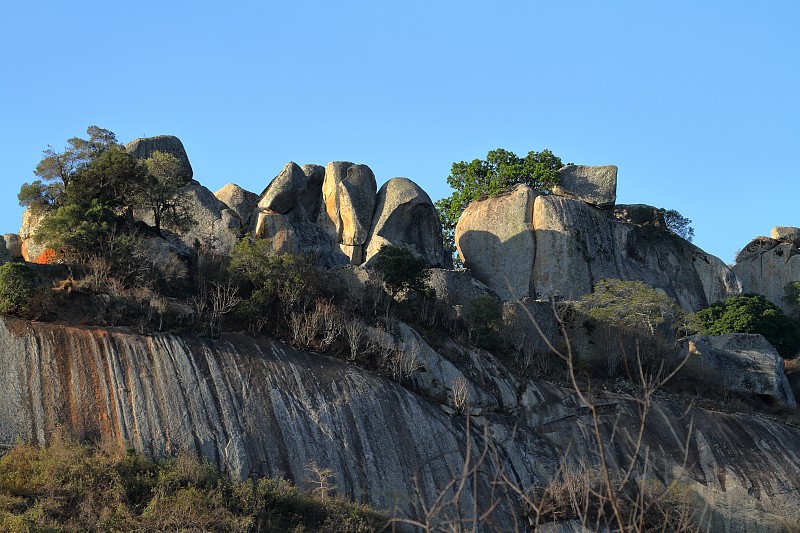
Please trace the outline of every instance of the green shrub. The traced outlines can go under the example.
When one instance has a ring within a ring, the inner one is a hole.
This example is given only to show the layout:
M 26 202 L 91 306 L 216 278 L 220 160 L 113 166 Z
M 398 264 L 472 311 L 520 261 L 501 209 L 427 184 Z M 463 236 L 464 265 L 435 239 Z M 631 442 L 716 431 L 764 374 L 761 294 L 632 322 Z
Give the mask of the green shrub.
M 429 266 L 424 259 L 416 255 L 410 249 L 400 246 L 383 244 L 380 249 L 375 260 L 375 268 L 382 277 L 383 281 L 389 288 L 393 296 L 402 290 L 410 290 L 424 293 L 426 289 L 427 270 Z
M 800 332 L 798 326 L 777 307 L 761 295 L 748 294 L 741 296 L 736 296 L 697 312 L 695 315 L 700 332 L 706 335 L 716 336 L 728 333 L 757 333 L 763 335 L 776 349 L 783 358 L 792 358 L 800 348 Z
M 485 349 L 491 349 L 497 347 L 499 342 L 498 333 L 502 320 L 502 308 L 501 303 L 489 296 L 478 296 L 470 302 L 469 311 L 470 329 L 476 346 Z
M 28 303 L 36 288 L 38 280 L 36 274 L 28 267 L 24 263 L 11 262 L 0 265 L 0 312 L 5 313 L 10 313 L 24 311 L 27 307 Z

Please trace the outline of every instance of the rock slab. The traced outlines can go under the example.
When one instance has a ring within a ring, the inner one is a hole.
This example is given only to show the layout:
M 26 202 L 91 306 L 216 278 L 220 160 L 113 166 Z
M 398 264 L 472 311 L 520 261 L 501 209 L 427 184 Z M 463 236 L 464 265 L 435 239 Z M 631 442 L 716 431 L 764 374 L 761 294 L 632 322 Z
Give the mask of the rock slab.
M 612 165 L 597 166 L 577 165 L 568 165 L 559 170 L 560 178 L 559 184 L 552 189 L 554 194 L 578 199 L 601 208 L 608 208 L 613 207 L 616 201 L 617 179 L 618 166 Z
M 181 165 L 180 175 L 188 184 L 193 178 L 193 171 L 183 144 L 178 137 L 170 135 L 161 135 L 157 136 L 144 138 L 138 138 L 126 144 L 125 149 L 128 153 L 137 159 L 143 160 L 149 158 L 153 152 L 158 151 L 169 153 L 177 158 Z

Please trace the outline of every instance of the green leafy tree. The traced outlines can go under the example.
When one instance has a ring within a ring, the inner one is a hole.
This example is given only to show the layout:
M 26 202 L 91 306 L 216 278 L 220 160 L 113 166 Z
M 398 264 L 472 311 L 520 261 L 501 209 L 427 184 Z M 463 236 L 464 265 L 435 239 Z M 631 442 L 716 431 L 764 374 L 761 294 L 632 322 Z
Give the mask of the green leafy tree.
M 137 206 L 151 212 L 153 217 L 155 229 L 160 235 L 162 224 L 171 229 L 180 230 L 186 229 L 193 221 L 189 202 L 180 192 L 185 183 L 181 175 L 181 163 L 174 155 L 156 150 L 144 163 L 147 173 L 144 185 L 138 193 Z
M 25 310 L 32 295 L 38 284 L 38 280 L 36 275 L 25 263 L 9 262 L 0 266 L 0 312 L 5 313 L 17 312 Z
M 134 157 L 130 155 L 121 147 L 113 147 L 104 151 L 89 164 L 74 174 L 67 189 L 67 203 L 85 205 L 92 201 L 96 200 L 110 209 L 116 214 L 129 213 L 131 208 L 135 205 L 141 191 L 145 186 L 145 170 Z
M 795 356 L 800 348 L 800 330 L 797 325 L 776 306 L 761 295 L 751 294 L 740 296 L 735 296 L 697 312 L 695 316 L 701 333 L 712 336 L 716 336 L 731 333 L 757 333 L 763 335 L 776 349 L 781 356 L 788 358 Z
M 402 290 L 410 290 L 425 294 L 429 266 L 424 259 L 416 255 L 410 249 L 400 246 L 383 244 L 380 249 L 375 259 L 375 269 L 381 276 L 384 282 L 389 289 L 392 298 Z
M 313 291 L 311 284 L 312 277 L 306 272 L 301 258 L 287 254 L 275 254 L 268 239 L 251 239 L 245 236 L 232 251 L 228 271 L 229 275 L 240 284 L 240 291 L 244 297 L 237 310 L 240 317 L 251 324 L 251 329 L 258 331 L 265 325 L 273 310 L 277 309 L 286 314 L 302 303 L 304 294 Z
M 679 325 L 684 321 L 685 313 L 672 298 L 640 281 L 624 281 L 616 279 L 604 279 L 597 282 L 592 293 L 583 296 L 577 307 L 590 317 L 611 327 L 641 335 L 653 336 L 661 324 Z
M 108 130 L 95 126 L 87 128 L 88 139 L 73 137 L 67 141 L 68 146 L 60 153 L 49 146 L 43 152 L 44 156 L 35 169 L 33 173 L 41 179 L 23 185 L 18 196 L 20 205 L 37 210 L 47 210 L 59 207 L 68 187 L 76 173 L 87 166 L 109 148 L 120 147 L 114 134 Z
M 547 149 L 540 152 L 531 151 L 524 157 L 520 157 L 512 152 L 502 149 L 489 151 L 485 160 L 475 159 L 468 163 L 463 161 L 453 164 L 447 182 L 455 191 L 451 196 L 437 201 L 436 206 L 443 228 L 443 233 L 445 248 L 455 253 L 454 231 L 459 218 L 469 203 L 475 200 L 495 195 L 501 191 L 513 185 L 522 183 L 539 190 L 549 190 L 560 181 L 558 171 L 563 165 L 560 158 Z
M 790 282 L 785 286 L 783 300 L 789 307 L 792 315 L 795 320 L 800 320 L 800 281 L 795 282 Z

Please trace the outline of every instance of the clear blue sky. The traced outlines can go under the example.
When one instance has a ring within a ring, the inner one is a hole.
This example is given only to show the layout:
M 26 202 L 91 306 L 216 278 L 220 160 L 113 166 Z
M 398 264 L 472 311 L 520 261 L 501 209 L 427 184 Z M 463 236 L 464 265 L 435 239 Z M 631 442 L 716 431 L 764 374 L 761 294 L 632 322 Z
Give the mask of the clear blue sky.
M 183 140 L 198 180 L 213 191 L 230 181 L 259 194 L 287 161 L 318 164 L 341 159 L 370 165 L 380 182 L 403 175 L 422 185 L 434 200 L 449 194 L 446 178 L 452 162 L 484 156 L 499 146 L 519 153 L 550 148 L 566 162 L 619 165 L 618 203 L 648 203 L 678 210 L 694 221 L 696 244 L 730 263 L 735 251 L 776 225 L 800 226 L 800 165 L 800 2 L 504 2 L 440 1 L 366 2 L 42 1 L 4 2 L 0 19 L 2 127 L 0 131 L 0 233 L 18 231 L 21 212 L 15 197 L 21 183 L 34 179 L 32 171 L 48 143 L 58 148 L 93 124 L 112 130 L 125 142 L 143 135 L 174 134 Z

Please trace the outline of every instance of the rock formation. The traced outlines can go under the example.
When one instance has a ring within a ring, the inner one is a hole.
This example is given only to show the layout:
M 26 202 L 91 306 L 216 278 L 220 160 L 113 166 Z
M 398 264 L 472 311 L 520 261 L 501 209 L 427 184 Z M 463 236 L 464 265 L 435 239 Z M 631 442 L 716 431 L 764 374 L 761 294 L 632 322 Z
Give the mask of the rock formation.
M 231 183 L 226 185 L 214 193 L 214 196 L 221 201 L 229 208 L 236 213 L 240 220 L 243 227 L 249 227 L 252 221 L 253 215 L 257 207 L 259 199 L 258 195 Z
M 533 211 L 534 201 L 539 193 L 524 185 L 517 185 L 512 189 L 486 200 L 473 202 L 465 209 L 455 229 L 455 241 L 460 257 L 476 278 L 482 281 L 505 300 L 513 300 L 533 294 L 533 273 L 536 244 L 533 229 Z
M 594 284 L 602 278 L 643 281 L 665 292 L 687 310 L 694 311 L 741 291 L 740 281 L 723 262 L 659 226 L 657 217 L 644 207 L 611 213 L 577 199 L 554 195 L 543 195 L 519 184 L 506 194 L 470 204 L 456 228 L 456 242 L 464 264 L 480 279 L 505 299 L 532 296 L 541 299 L 577 299 L 591 291 Z M 510 282 L 513 291 L 507 290 Z
M 786 285 L 791 282 L 800 281 L 800 249 L 794 240 L 795 236 L 794 228 L 777 227 L 772 230 L 771 234 L 779 239 L 761 236 L 756 238 L 737 254 L 736 263 L 733 267 L 733 271 L 741 280 L 744 292 L 749 293 L 761 294 L 786 312 L 791 310 L 783 299 Z
M 4 234 L 3 238 L 5 242 L 5 246 L 11 258 L 16 260 L 23 259 L 22 248 L 22 240 L 18 234 Z
M 35 215 L 31 211 L 29 207 L 23 212 L 22 223 L 19 232 L 19 236 L 21 240 L 21 252 L 24 259 L 30 262 L 35 262 L 47 249 L 45 245 L 34 241 L 34 237 L 43 217 Z
M 377 254 L 383 244 L 391 244 L 405 246 L 418 253 L 433 267 L 444 268 L 451 266 L 452 262 L 445 252 L 443 245 L 441 224 L 434 205 L 429 196 L 414 182 L 406 178 L 394 178 L 387 181 L 378 192 L 375 211 L 372 221 L 368 240 L 366 241 L 364 262 L 368 261 Z
M 398 340 L 416 348 L 426 363 L 410 381 L 430 394 L 430 400 L 376 375 L 327 357 L 300 352 L 273 341 L 232 334 L 215 341 L 161 334 L 142 336 L 115 329 L 80 328 L 29 322 L 1 317 L 0 328 L 0 445 L 10 445 L 21 439 L 45 444 L 61 426 L 81 436 L 116 442 L 154 456 L 170 455 L 184 449 L 196 451 L 234 475 L 285 476 L 302 483 L 311 462 L 333 470 L 339 494 L 410 517 L 419 517 L 463 468 L 467 441 L 471 442 L 470 460 L 479 461 L 487 437 L 493 449 L 464 488 L 462 509 L 444 509 L 441 513 L 471 513 L 473 497 L 482 512 L 499 500 L 495 474 L 500 467 L 518 487 L 547 484 L 563 465 L 594 464 L 593 439 L 585 429 L 592 424 L 587 410 L 571 391 L 542 381 L 518 382 L 483 351 L 468 350 L 457 356 L 469 362 L 457 366 L 425 343 L 423 338 L 405 325 L 400 328 Z M 715 413 L 654 399 L 642 439 L 652 458 L 647 478 L 680 483 L 703 511 L 703 524 L 713 531 L 772 531 L 798 524 L 800 504 L 800 431 L 760 417 Z M 611 471 L 625 469 L 637 426 L 639 404 L 635 400 L 609 393 L 604 395 L 599 422 Z M 480 412 L 467 430 L 464 417 L 451 417 L 454 387 L 464 386 Z M 504 498 L 488 519 L 501 530 L 521 518 Z M 688 443 L 685 457 L 680 444 Z
M 726 390 L 744 396 L 765 399 L 784 408 L 796 408 L 796 401 L 785 373 L 783 359 L 769 342 L 762 335 L 752 334 L 731 333 L 716 337 L 694 335 L 682 341 L 682 345 L 688 350 L 689 358 L 688 363 L 693 371 L 706 372 L 720 382 Z
M 187 183 L 193 179 L 193 171 L 183 144 L 177 137 L 170 135 L 161 135 L 156 137 L 138 138 L 126 144 L 125 148 L 127 152 L 136 158 L 141 160 L 149 158 L 153 152 L 158 151 L 169 153 L 177 158 L 181 164 L 181 170 L 180 174 Z
M 592 205 L 603 208 L 610 208 L 614 206 L 616 201 L 617 177 L 617 167 L 613 165 L 600 166 L 568 165 L 559 170 L 560 180 L 553 190 L 553 194 L 580 200 Z
M 776 240 L 792 244 L 797 247 L 800 247 L 800 228 L 796 227 L 776 226 L 771 230 L 770 237 Z

